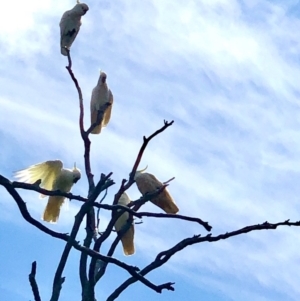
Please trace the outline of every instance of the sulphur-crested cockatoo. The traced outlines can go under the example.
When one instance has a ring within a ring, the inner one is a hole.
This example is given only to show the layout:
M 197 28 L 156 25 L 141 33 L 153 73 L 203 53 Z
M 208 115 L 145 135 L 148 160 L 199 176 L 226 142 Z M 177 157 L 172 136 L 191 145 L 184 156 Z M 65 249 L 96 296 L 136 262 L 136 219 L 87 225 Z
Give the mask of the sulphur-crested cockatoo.
M 123 250 L 125 255 L 131 255 L 135 253 L 134 242 L 134 225 L 132 224 L 128 230 L 124 234 L 121 239 L 122 244 L 123 246 Z M 129 214 L 126 210 L 116 221 L 114 226 L 116 231 L 119 232 L 122 228 L 122 227 L 126 225 L 127 222 L 129 217 Z M 127 206 L 131 201 L 126 193 L 124 192 L 121 196 L 118 202 L 119 205 Z
M 143 173 L 143 171 L 145 171 L 147 167 L 146 168 L 140 171 L 136 171 L 135 176 L 134 178 L 137 186 L 140 192 L 144 195 L 147 193 L 152 193 L 163 186 L 163 183 L 158 180 L 155 176 L 149 173 Z M 154 198 L 153 197 L 150 201 L 154 204 L 162 209 L 167 213 L 169 213 L 176 214 L 179 210 L 173 199 L 167 189 L 166 187 L 159 195 Z
M 98 115 L 98 111 L 104 104 L 108 103 L 112 104 L 105 110 L 103 117 L 102 122 L 94 128 L 94 130 L 90 133 L 95 134 L 99 134 L 101 131 L 102 127 L 105 127 L 108 123 L 110 119 L 113 101 L 113 95 L 106 82 L 107 76 L 105 72 L 101 71 L 100 74 L 97 85 L 95 87 L 92 92 L 90 107 L 91 117 L 91 124 L 92 124 L 96 123 Z
M 59 24 L 60 28 L 61 38 L 60 42 L 61 46 L 61 54 L 67 56 L 67 52 L 65 48 L 65 47 L 69 49 L 74 41 L 80 29 L 81 23 L 81 16 L 85 15 L 89 8 L 87 5 L 78 1 L 76 5 L 70 10 L 66 11 L 63 15 Z
M 31 166 L 23 170 L 21 170 L 15 173 L 15 176 L 19 181 L 32 184 L 41 179 L 40 187 L 49 190 L 59 190 L 68 193 L 71 189 L 74 183 L 75 183 L 80 179 L 81 175 L 80 170 L 75 167 L 72 170 L 63 168 L 63 163 L 59 160 L 55 160 L 51 161 L 48 161 Z M 65 197 L 61 196 L 49 196 L 48 202 L 42 217 L 43 220 L 52 223 L 56 223 L 59 217 L 60 212 L 60 208 L 64 202 Z M 46 196 L 41 194 L 40 197 L 44 197 Z

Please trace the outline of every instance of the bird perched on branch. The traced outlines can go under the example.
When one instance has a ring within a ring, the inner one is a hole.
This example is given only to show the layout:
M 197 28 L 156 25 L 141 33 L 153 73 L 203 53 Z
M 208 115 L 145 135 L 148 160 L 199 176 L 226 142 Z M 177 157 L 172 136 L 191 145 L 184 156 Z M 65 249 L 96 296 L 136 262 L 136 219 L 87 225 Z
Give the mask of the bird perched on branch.
M 113 102 L 113 95 L 106 82 L 107 76 L 105 72 L 101 71 L 100 74 L 97 85 L 95 87 L 92 92 L 91 100 L 90 105 L 91 121 L 91 125 L 92 125 L 97 122 L 97 121 L 99 113 L 98 113 L 102 106 L 106 104 L 106 103 L 110 103 L 111 105 L 107 107 L 104 111 L 103 117 L 102 120 L 98 120 L 101 123 L 95 127 L 91 133 L 94 134 L 99 134 L 101 131 L 102 127 L 105 127 L 108 123 L 110 119 Z
M 61 38 L 60 42 L 61 48 L 61 54 L 67 57 L 67 53 L 66 48 L 69 49 L 74 41 L 80 29 L 81 23 L 81 16 L 85 15 L 86 13 L 89 9 L 88 5 L 87 5 L 83 3 L 79 3 L 77 0 L 77 4 L 70 10 L 66 11 L 63 15 L 59 24 L 60 28 Z
M 40 187 L 52 191 L 59 190 L 66 193 L 70 192 L 73 185 L 75 183 L 81 178 L 81 174 L 79 169 L 77 169 L 75 164 L 73 169 L 67 169 L 63 168 L 63 163 L 59 160 L 52 160 L 30 166 L 27 168 L 16 172 L 15 176 L 19 181 L 31 184 L 35 183 L 39 180 L 41 180 Z M 43 220 L 52 223 L 56 223 L 59 217 L 61 207 L 64 202 L 65 197 L 61 196 L 49 196 L 48 202 L 42 217 Z M 44 197 L 46 196 L 41 194 L 40 197 Z
M 121 238 L 121 241 L 123 246 L 123 250 L 125 255 L 131 255 L 135 253 L 134 242 L 134 227 L 133 223 L 132 223 L 129 228 L 124 234 Z M 126 224 L 129 218 L 129 214 L 126 210 L 116 221 L 114 226 L 116 231 L 119 232 Z M 119 205 L 127 206 L 131 201 L 126 193 L 124 192 L 121 196 L 118 202 L 118 206 Z M 117 210 L 120 211 L 120 209 Z
M 152 193 L 163 186 L 164 184 L 158 180 L 155 176 L 149 173 L 143 173 L 147 168 L 147 166 L 144 170 L 136 171 L 134 179 L 139 190 L 143 195 L 143 196 L 147 193 Z M 179 210 L 173 199 L 167 189 L 168 188 L 164 188 L 162 192 L 159 193 L 159 195 L 151 199 L 150 201 L 154 204 L 162 209 L 167 213 L 176 214 Z

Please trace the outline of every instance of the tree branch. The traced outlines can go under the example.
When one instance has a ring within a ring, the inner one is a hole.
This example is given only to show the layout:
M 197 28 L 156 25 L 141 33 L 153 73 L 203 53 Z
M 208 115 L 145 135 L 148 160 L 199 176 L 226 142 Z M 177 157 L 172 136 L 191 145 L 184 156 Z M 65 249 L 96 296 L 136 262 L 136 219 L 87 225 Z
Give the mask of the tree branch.
M 52 297 L 51 297 L 50 301 L 58 301 L 59 293 L 61 289 L 61 284 L 63 283 L 64 279 L 62 275 L 68 257 L 72 247 L 73 246 L 76 248 L 74 245 L 75 240 L 81 224 L 84 217 L 88 212 L 93 205 L 95 201 L 95 197 L 98 195 L 93 192 L 89 197 L 88 201 L 83 204 L 78 212 L 75 217 L 75 221 L 72 228 L 70 236 L 65 247 L 57 269 L 55 275 L 53 285 Z M 106 183 L 108 179 L 107 176 L 103 176 L 99 182 L 99 186 L 103 185 L 102 186 L 102 190 L 106 190 Z M 101 191 L 101 187 L 98 187 L 99 191 Z
M 135 162 L 132 169 L 131 173 L 130 173 L 128 182 L 124 179 L 121 184 L 119 191 L 116 194 L 114 199 L 113 204 L 117 204 L 119 199 L 123 192 L 127 190 L 134 182 L 134 177 L 145 150 L 147 146 L 151 139 L 152 139 L 156 136 L 162 132 L 174 123 L 174 121 L 169 122 L 165 120 L 164 121 L 164 126 L 162 127 L 158 130 L 148 137 L 143 136 L 143 143 L 140 149 Z
M 203 221 L 199 218 L 195 218 L 193 217 L 176 214 L 157 213 L 145 212 L 136 212 L 134 215 L 139 218 L 141 218 L 144 216 L 149 217 L 164 218 L 179 219 L 188 221 L 195 222 L 203 226 L 207 231 L 211 231 L 212 227 L 206 222 Z
M 165 187 L 166 186 L 162 186 L 154 192 L 141 197 L 139 200 L 132 202 L 127 206 L 119 205 L 112 205 L 95 203 L 93 204 L 95 207 L 109 209 L 107 210 L 112 210 L 112 217 L 106 228 L 106 229 L 102 234 L 96 241 L 94 246 L 94 250 L 98 252 L 99 252 L 100 249 L 103 242 L 108 238 L 112 231 L 115 223 L 120 216 L 126 211 L 130 214 L 136 216 L 137 216 L 137 212 L 134 211 L 134 209 L 130 209 L 129 206 L 134 206 L 137 204 L 140 206 L 152 198 L 156 197 Z M 96 260 L 94 259 L 91 263 L 89 271 L 89 280 L 94 279 L 94 272 L 96 264 Z
M 54 190 L 52 191 L 41 188 L 38 185 L 34 184 L 30 184 L 21 182 L 13 181 L 15 182 L 10 182 L 13 187 L 15 188 L 19 188 L 21 189 L 34 191 L 38 192 L 44 195 L 51 196 L 63 196 L 71 200 L 72 199 L 84 202 L 88 201 L 87 200 L 87 198 L 82 197 L 78 195 L 79 196 L 76 196 L 71 193 L 66 193 L 59 190 Z M 4 178 L 7 180 L 9 179 Z
M 289 222 L 289 219 L 284 222 L 273 224 L 267 222 L 260 224 L 249 226 L 243 228 L 235 231 L 229 232 L 215 236 L 209 234 L 203 237 L 196 235 L 190 238 L 183 239 L 183 240 L 170 249 L 159 253 L 154 261 L 147 266 L 138 273 L 144 276 L 153 270 L 161 266 L 165 263 L 175 254 L 190 245 L 205 242 L 215 242 L 223 239 L 227 239 L 231 237 L 239 235 L 248 233 L 253 231 L 264 230 L 274 230 L 281 226 L 300 226 L 300 221 L 296 222 Z M 137 281 L 136 277 L 131 277 L 124 282 L 108 297 L 107 301 L 112 301 L 116 299 L 126 288 Z
M 41 301 L 41 300 L 37 283 L 35 278 L 36 274 L 36 272 L 37 264 L 35 260 L 32 264 L 31 271 L 29 275 L 29 280 L 32 290 L 34 296 L 34 300 L 37 301 Z
M 68 66 L 66 66 L 67 71 L 68 69 L 69 74 L 75 85 L 76 89 L 78 93 L 79 101 L 80 114 L 79 115 L 79 125 L 81 136 L 84 142 L 84 146 L 85 152 L 84 150 L 85 170 L 89 185 L 89 192 L 91 192 L 95 186 L 93 178 L 94 176 L 91 171 L 90 158 L 90 146 L 91 142 L 90 142 L 89 138 L 84 129 L 84 112 L 83 99 L 82 92 L 77 79 L 74 74 L 72 70 L 72 62 L 69 49 L 68 51 L 67 49 L 68 62 Z
M 79 99 L 79 106 L 80 110 L 79 119 L 79 126 L 82 139 L 84 143 L 84 154 L 85 170 L 89 185 L 89 189 L 88 193 L 89 199 L 86 203 L 88 207 L 84 212 L 83 206 L 77 216 L 76 215 L 74 226 L 70 236 L 74 239 L 75 239 L 81 223 L 85 214 L 87 214 L 86 225 L 86 237 L 83 245 L 88 248 L 90 247 L 96 226 L 95 225 L 95 218 L 94 209 L 92 205 L 97 197 L 96 193 L 100 194 L 102 187 L 105 183 L 102 179 L 104 175 L 101 175 L 101 179 L 97 185 L 97 189 L 95 189 L 94 176 L 92 173 L 90 159 L 90 148 L 91 142 L 89 138 L 89 135 L 93 129 L 98 125 L 96 124 L 91 126 L 88 131 L 84 131 L 84 110 L 82 92 L 78 82 L 72 70 L 72 62 L 69 51 L 67 49 L 68 62 L 68 66 L 66 67 L 74 83 L 78 93 Z M 80 259 L 79 270 L 82 289 L 82 295 L 92 293 L 94 296 L 94 292 L 88 289 L 89 284 L 87 278 L 86 272 L 87 268 L 87 254 L 82 253 Z M 59 277 L 60 277 L 70 251 L 72 246 L 72 244 L 68 242 L 63 253 L 62 260 L 61 259 L 62 269 L 59 264 L 57 272 Z M 97 120 L 98 123 L 102 122 L 103 117 L 106 107 L 112 105 L 109 103 L 102 107 L 103 111 L 99 110 Z M 73 229 L 75 232 L 75 236 L 72 237 Z M 58 277 L 54 282 L 58 283 Z M 112 180 L 109 184 L 113 184 Z M 95 195 L 90 198 L 93 194 Z
M 112 231 L 115 223 L 120 216 L 124 213 L 127 206 L 121 206 L 120 205 L 121 209 L 117 211 L 112 211 L 112 217 L 109 223 L 108 224 L 106 229 L 100 237 L 95 242 L 93 250 L 100 253 L 100 249 L 103 242 L 108 238 Z M 90 283 L 94 286 L 96 283 L 95 272 L 96 268 L 97 260 L 96 258 L 92 258 L 89 269 L 89 279 Z M 106 255 L 109 256 L 111 255 Z
M 11 182 L 7 179 L 1 175 L 0 176 L 0 185 L 1 185 L 5 188 L 15 201 L 17 204 L 19 208 L 20 212 L 25 220 L 36 227 L 37 228 L 47 234 L 59 239 L 67 241 L 68 239 L 68 235 L 66 234 L 56 232 L 48 228 L 33 218 L 32 218 L 27 209 L 27 208 L 26 204 L 18 193 L 13 187 Z
M 23 217 L 26 221 L 33 225 L 40 230 L 49 235 L 67 242 L 71 243 L 74 248 L 81 252 L 84 252 L 90 256 L 102 260 L 102 261 L 112 263 L 126 270 L 136 271 L 140 270 L 138 268 L 128 265 L 116 259 L 105 256 L 98 253 L 90 249 L 80 245 L 77 241 L 71 239 L 71 237 L 67 234 L 59 233 L 49 229 L 42 224 L 38 221 L 31 217 L 27 209 L 26 203 L 22 199 L 16 190 L 12 187 L 10 183 L 6 184 L 1 180 L 5 177 L 0 176 L 0 184 L 5 187 L 5 188 L 13 198 L 16 202 Z

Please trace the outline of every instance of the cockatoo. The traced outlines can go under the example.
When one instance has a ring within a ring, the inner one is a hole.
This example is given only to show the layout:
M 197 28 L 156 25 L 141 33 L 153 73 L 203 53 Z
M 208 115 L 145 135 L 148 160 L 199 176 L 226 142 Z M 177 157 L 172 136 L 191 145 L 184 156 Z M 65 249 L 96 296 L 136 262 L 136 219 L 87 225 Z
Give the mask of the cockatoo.
M 49 190 L 59 190 L 68 193 L 71 189 L 74 183 L 75 183 L 81 178 L 81 174 L 79 169 L 77 169 L 75 165 L 72 170 L 63 168 L 63 163 L 59 160 L 53 160 L 37 164 L 16 172 L 15 176 L 19 181 L 32 184 L 41 179 L 40 187 Z M 42 217 L 43 220 L 52 223 L 56 223 L 59 217 L 61 207 L 64 202 L 65 197 L 61 196 L 49 196 L 48 202 Z M 41 194 L 40 197 L 44 197 L 46 196 Z
M 147 168 L 147 166 L 144 170 L 136 171 L 135 176 L 134 178 L 137 186 L 140 192 L 144 195 L 147 193 L 152 193 L 163 186 L 163 183 L 158 180 L 155 176 L 149 173 L 143 173 Z M 150 201 L 154 204 L 162 209 L 167 213 L 176 214 L 179 210 L 173 199 L 166 188 L 156 197 L 151 199 Z
M 59 24 L 60 28 L 61 38 L 60 42 L 61 46 L 61 54 L 65 56 L 67 56 L 67 52 L 65 48 L 66 46 L 69 50 L 74 41 L 80 29 L 81 23 L 81 16 L 85 15 L 86 13 L 89 9 L 88 5 L 87 5 L 83 3 L 79 3 L 79 1 L 77 1 L 77 3 L 74 7 L 73 9 L 66 11 L 63 15 Z
M 95 123 L 96 123 L 98 115 L 98 110 L 107 102 L 111 104 L 105 111 L 103 117 L 102 122 L 94 128 L 94 130 L 90 133 L 95 134 L 99 134 L 101 131 L 102 127 L 105 127 L 108 123 L 110 119 L 113 101 L 113 95 L 106 82 L 107 76 L 105 72 L 101 71 L 100 74 L 97 85 L 95 87 L 92 92 L 91 100 L 90 104 L 91 120 L 91 125 Z
M 121 239 L 122 244 L 123 246 L 123 250 L 125 255 L 131 255 L 135 253 L 134 242 L 134 225 L 132 224 L 128 230 L 124 234 Z M 114 226 L 116 231 L 119 232 L 122 228 L 127 222 L 129 217 L 129 214 L 126 210 L 116 221 Z M 124 192 L 121 196 L 118 202 L 119 205 L 127 206 L 131 201 L 126 193 Z

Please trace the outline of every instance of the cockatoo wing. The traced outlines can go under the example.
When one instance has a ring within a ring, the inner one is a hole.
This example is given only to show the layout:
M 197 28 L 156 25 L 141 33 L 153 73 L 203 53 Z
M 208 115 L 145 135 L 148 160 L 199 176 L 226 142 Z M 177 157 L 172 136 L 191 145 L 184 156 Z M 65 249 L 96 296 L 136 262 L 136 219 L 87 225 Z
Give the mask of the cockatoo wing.
M 138 188 L 143 195 L 154 192 L 163 186 L 163 183 L 158 180 L 155 176 L 149 173 L 142 173 L 138 175 L 137 175 L 135 179 Z M 151 199 L 150 201 L 162 209 L 167 213 L 171 213 L 176 214 L 179 210 L 166 187 L 157 197 Z
M 93 90 L 92 92 L 90 108 L 91 110 L 91 124 L 94 124 L 97 120 L 98 115 L 98 111 L 104 104 L 108 102 L 113 103 L 113 96 L 110 90 L 107 90 L 107 86 L 99 86 L 101 87 L 96 86 Z M 94 134 L 99 134 L 101 131 L 102 127 L 105 127 L 108 123 L 110 119 L 111 115 L 112 105 L 105 110 L 102 121 L 91 133 Z
M 76 37 L 80 29 L 81 23 L 81 21 L 79 17 L 75 18 L 71 16 L 69 11 L 68 11 L 64 13 L 60 22 L 61 42 L 61 53 L 66 56 L 67 55 L 67 51 L 64 47 L 70 48 Z
M 53 190 L 59 190 L 66 193 L 70 192 L 73 185 L 74 185 L 74 181 L 77 177 L 76 183 L 80 178 L 80 174 L 79 170 L 60 169 L 62 171 L 58 174 L 53 183 Z M 42 218 L 45 221 L 52 223 L 56 223 L 58 220 L 60 213 L 61 206 L 65 203 L 65 197 L 61 196 L 50 196 Z
M 102 127 L 104 127 L 109 123 L 111 115 L 112 108 L 113 102 L 113 95 L 110 89 L 109 91 L 109 103 L 111 103 L 111 104 L 106 110 L 104 114 L 102 125 Z
M 39 180 L 41 180 L 40 188 L 41 187 L 45 189 L 49 190 L 53 190 L 53 185 L 55 180 L 61 172 L 63 165 L 62 161 L 58 160 L 50 160 L 52 161 L 48 161 L 34 165 L 31 166 L 27 168 L 16 172 L 15 176 L 18 180 L 19 181 L 32 184 Z M 42 198 L 45 195 L 41 195 Z
M 93 89 L 92 93 L 90 105 L 91 117 L 91 124 L 92 126 L 95 122 L 96 123 L 98 115 L 98 111 L 101 106 L 102 105 L 97 103 L 99 103 L 99 89 L 97 86 Z M 98 124 L 91 133 L 94 134 L 99 134 L 101 131 L 101 124 Z
M 134 242 L 134 228 L 133 223 L 127 231 L 122 237 L 121 240 L 123 247 L 124 254 L 128 256 L 129 255 L 131 255 L 135 253 Z M 124 212 L 118 219 L 115 224 L 115 228 L 118 233 L 126 223 L 129 217 L 129 213 L 128 212 Z
M 126 256 L 131 255 L 135 253 L 134 242 L 134 225 L 132 224 L 128 230 L 123 235 L 121 239 L 122 244 L 124 253 Z M 129 213 L 128 212 L 124 212 L 117 220 L 115 223 L 115 229 L 118 233 L 119 232 L 127 222 L 129 217 Z M 126 206 L 131 201 L 130 199 L 125 192 L 121 195 L 121 196 L 118 202 L 118 204 Z

